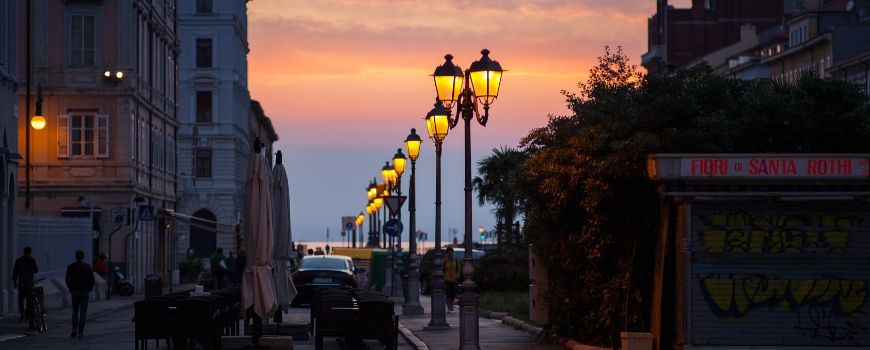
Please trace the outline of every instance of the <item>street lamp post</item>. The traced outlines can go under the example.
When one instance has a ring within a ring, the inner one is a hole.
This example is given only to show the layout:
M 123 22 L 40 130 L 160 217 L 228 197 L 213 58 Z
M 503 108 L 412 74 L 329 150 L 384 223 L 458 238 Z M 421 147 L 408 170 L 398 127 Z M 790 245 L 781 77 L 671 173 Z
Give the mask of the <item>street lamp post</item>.
M 371 248 L 376 247 L 374 246 L 373 235 L 373 226 L 374 218 L 373 216 L 374 212 L 373 210 L 371 201 L 370 200 L 368 204 L 366 207 L 366 212 L 369 218 L 368 229 L 368 241 L 366 247 Z
M 472 251 L 472 198 L 470 136 L 472 118 L 476 117 L 478 123 L 485 127 L 488 119 L 489 107 L 497 98 L 503 71 L 499 63 L 489 58 L 489 50 L 485 49 L 481 51 L 482 56 L 479 60 L 472 63 L 470 69 L 464 72 L 452 63 L 452 55 L 446 55 L 444 64 L 436 68 L 433 75 L 438 97 L 445 102 L 445 108 L 449 109 L 457 105 L 457 118 L 450 120 L 451 128 L 457 124 L 459 115 L 464 120 L 465 138 L 465 217 L 463 273 L 464 279 L 461 285 L 462 292 L 459 299 L 460 311 L 460 349 L 479 349 L 479 297 L 476 293 Z M 476 110 L 478 103 L 483 105 L 484 113 L 482 117 Z
M 367 246 L 370 248 L 374 248 L 378 246 L 377 240 L 376 225 L 376 210 L 375 206 L 374 201 L 376 197 L 376 185 L 375 181 L 372 181 L 367 188 L 367 197 L 369 201 L 369 205 L 367 207 L 367 212 L 370 216 L 369 227 L 369 233 Z
M 393 287 L 395 282 L 393 272 L 395 270 L 394 261 L 395 261 L 394 256 L 395 249 L 392 236 L 387 237 L 386 230 L 382 228 L 384 233 L 385 245 L 389 250 L 389 254 L 387 256 L 386 269 L 385 284 L 384 289 L 388 295 L 393 296 L 394 292 Z M 385 165 L 381 169 L 381 175 L 384 182 L 385 188 L 382 194 L 385 201 L 387 196 L 389 196 L 394 183 L 393 177 L 393 167 L 388 160 Z M 384 210 L 384 222 L 386 223 L 390 218 L 385 207 Z
M 393 157 L 393 175 L 395 183 L 396 195 L 400 198 L 398 204 L 400 208 L 396 208 L 397 213 L 396 216 L 400 223 L 402 218 L 401 211 L 401 197 L 402 193 L 401 188 L 401 178 L 405 170 L 407 162 L 407 158 L 402 152 L 401 148 L 398 148 L 396 153 Z M 401 264 L 400 254 L 394 258 L 394 273 L 393 286 L 396 291 L 394 295 L 397 298 L 404 299 L 404 283 L 402 283 L 401 269 L 398 268 Z M 400 231 L 396 238 L 396 247 L 395 252 L 400 252 L 401 250 L 402 236 Z
M 353 241 L 353 248 L 357 248 L 357 233 L 358 231 L 361 239 L 362 233 L 362 226 L 361 226 L 365 219 L 365 215 L 361 211 L 356 220 L 356 225 L 355 229 L 353 233 L 354 234 Z M 362 243 L 360 239 L 360 244 Z
M 431 284 L 432 288 L 431 297 L 431 318 L 427 328 L 432 329 L 449 328 L 446 317 L 445 283 L 443 279 L 443 253 L 441 249 L 441 163 L 442 143 L 448 132 L 450 121 L 450 111 L 445 109 L 440 100 L 436 99 L 435 107 L 426 115 L 426 122 L 428 134 L 435 144 L 436 160 L 436 190 L 435 213 L 435 256 Z
M 376 216 L 377 222 L 375 225 L 377 232 L 379 232 L 378 245 L 376 246 L 383 248 L 387 246 L 386 234 L 383 230 L 383 224 L 386 219 L 387 221 L 386 212 L 386 208 L 384 208 L 384 212 L 379 211 L 383 208 L 384 201 L 383 197 L 386 190 L 386 183 L 376 183 L 376 196 L 374 200 L 376 207 L 377 211 Z
M 424 311 L 419 300 L 420 279 L 419 266 L 417 256 L 416 233 L 416 211 L 415 202 L 416 188 L 415 167 L 416 161 L 419 155 L 420 145 L 422 141 L 415 129 L 411 129 L 411 134 L 408 135 L 405 141 L 406 147 L 411 163 L 411 171 L 409 185 L 409 205 L 408 209 L 409 213 L 409 256 L 408 285 L 406 298 L 402 309 L 403 315 L 421 315 Z

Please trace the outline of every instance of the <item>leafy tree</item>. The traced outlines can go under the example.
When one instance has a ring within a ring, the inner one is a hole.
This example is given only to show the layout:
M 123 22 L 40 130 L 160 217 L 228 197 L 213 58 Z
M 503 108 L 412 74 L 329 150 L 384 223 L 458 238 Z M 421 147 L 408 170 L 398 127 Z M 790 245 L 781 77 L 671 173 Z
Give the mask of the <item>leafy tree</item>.
M 524 212 L 524 200 L 518 185 L 525 176 L 523 164 L 527 158 L 527 154 L 514 148 L 504 147 L 500 149 L 492 149 L 493 154 L 483 159 L 478 162 L 478 176 L 473 179 L 473 185 L 478 194 L 478 199 L 481 206 L 488 202 L 495 205 L 495 213 L 500 227 L 498 231 L 497 248 L 500 253 L 504 234 L 504 239 L 508 245 L 512 246 L 519 240 L 511 228 L 515 218 Z
M 846 83 L 806 77 L 793 85 L 774 84 L 766 80 L 742 81 L 716 75 L 707 67 L 676 71 L 672 75 L 652 77 L 642 75 L 621 51 L 607 48 L 585 82 L 579 84 L 579 93 L 562 92 L 573 115 L 551 116 L 546 126 L 533 130 L 519 144 L 528 153 L 526 181 L 519 183 L 525 203 L 525 230 L 537 253 L 550 269 L 550 306 L 552 326 L 556 332 L 592 343 L 613 345 L 620 330 L 645 330 L 648 326 L 655 242 L 659 203 L 654 184 L 647 179 L 645 163 L 647 154 L 670 152 L 700 153 L 707 152 L 870 152 L 870 104 L 857 88 Z

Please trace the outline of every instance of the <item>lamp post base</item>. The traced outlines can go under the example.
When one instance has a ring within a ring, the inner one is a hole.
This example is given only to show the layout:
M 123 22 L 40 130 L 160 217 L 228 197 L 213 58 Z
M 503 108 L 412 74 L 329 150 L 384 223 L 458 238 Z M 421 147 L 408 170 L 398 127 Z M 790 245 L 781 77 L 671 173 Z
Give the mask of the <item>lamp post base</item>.
M 465 291 L 459 296 L 460 314 L 460 337 L 461 343 L 459 349 L 466 350 L 480 350 L 479 339 L 479 295 L 470 291 Z
M 447 322 L 446 317 L 446 299 L 445 290 L 446 284 L 442 278 L 436 275 L 431 283 L 432 284 L 431 303 L 431 317 L 430 322 L 425 329 L 443 329 L 451 327 Z M 436 270 L 436 274 L 440 272 Z
M 412 249 L 409 256 L 409 265 L 407 291 L 405 302 L 402 309 L 403 315 L 419 315 L 424 313 L 424 309 L 420 303 L 419 297 L 420 289 L 420 282 L 417 255 Z
M 420 315 L 424 313 L 424 309 L 421 305 L 417 304 L 419 305 L 403 305 L 402 308 L 402 314 L 405 315 Z

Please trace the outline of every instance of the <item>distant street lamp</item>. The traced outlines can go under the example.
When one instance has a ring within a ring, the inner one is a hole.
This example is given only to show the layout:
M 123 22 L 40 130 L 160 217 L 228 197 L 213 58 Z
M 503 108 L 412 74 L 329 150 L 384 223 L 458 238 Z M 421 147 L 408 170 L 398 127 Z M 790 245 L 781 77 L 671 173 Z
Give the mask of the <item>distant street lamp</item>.
M 401 178 L 405 170 L 407 162 L 407 158 L 402 152 L 401 148 L 398 148 L 393 157 L 393 167 L 392 174 L 394 178 L 396 195 L 400 198 L 396 211 L 396 218 L 401 222 L 402 218 L 401 211 L 401 197 L 402 193 L 401 188 Z M 393 286 L 396 291 L 393 296 L 404 299 L 404 290 L 400 270 L 396 267 L 400 265 L 400 259 L 394 255 L 401 251 L 402 239 L 401 231 L 395 238 L 396 240 L 396 249 L 394 249 L 393 265 L 394 281 Z
M 483 49 L 479 60 L 472 63 L 470 68 L 463 73 L 462 69 L 452 63 L 452 54 L 445 55 L 445 63 L 437 67 L 433 75 L 437 94 L 448 110 L 457 104 L 457 117 L 461 116 L 465 123 L 465 217 L 463 273 L 462 293 L 459 299 L 460 311 L 460 349 L 470 349 L 479 350 L 479 297 L 476 293 L 476 285 L 474 281 L 474 273 L 472 249 L 472 201 L 470 120 L 475 117 L 480 125 L 486 126 L 489 108 L 498 96 L 503 70 L 498 62 L 489 58 L 489 50 Z M 484 113 L 482 117 L 477 111 L 478 104 L 483 105 Z M 458 118 L 450 119 L 451 129 L 457 125 Z
M 375 192 L 376 196 L 373 200 L 375 212 L 375 217 L 376 221 L 375 223 L 377 247 L 382 247 L 382 244 L 385 244 L 384 234 L 382 229 L 384 217 L 382 215 L 381 209 L 383 206 L 383 199 L 382 194 L 386 184 L 380 183 L 376 183 L 376 190 Z
M 366 208 L 366 212 L 369 217 L 369 222 L 368 229 L 369 227 L 368 237 L 368 241 L 366 246 L 369 248 L 375 248 L 374 241 L 374 232 L 373 225 L 374 219 L 373 215 L 374 211 L 373 206 L 372 208 L 373 204 L 370 200 Z
M 360 244 L 362 244 L 361 240 L 362 238 L 362 224 L 365 220 L 365 215 L 361 211 L 356 220 L 356 226 L 358 231 L 356 232 L 359 232 Z M 353 243 L 353 248 L 357 248 L 357 234 L 358 233 L 354 232 Z
M 367 197 L 369 201 L 369 204 L 367 208 L 367 212 L 370 217 L 368 242 L 366 247 L 373 248 L 378 246 L 377 226 L 376 228 L 377 221 L 375 215 L 377 214 L 376 209 L 374 205 L 374 200 L 377 196 L 376 191 L 376 182 L 374 180 L 368 184 L 370 185 L 367 188 Z
M 445 283 L 443 279 L 443 253 L 441 249 L 441 162 L 442 144 L 448 133 L 449 129 L 450 111 L 444 108 L 440 100 L 436 99 L 434 107 L 426 116 L 426 122 L 428 134 L 435 144 L 436 158 L 436 189 L 435 212 L 435 256 L 431 283 L 432 288 L 431 297 L 431 318 L 427 328 L 449 328 L 446 318 Z
M 424 310 L 419 300 L 420 281 L 419 264 L 417 257 L 416 232 L 416 211 L 415 202 L 416 190 L 415 165 L 419 155 L 421 140 L 420 136 L 416 133 L 416 129 L 411 129 L 411 133 L 407 137 L 405 141 L 406 148 L 411 162 L 411 170 L 409 186 L 409 227 L 408 231 L 409 239 L 409 258 L 408 281 L 408 292 L 402 309 L 403 315 L 418 315 L 423 314 Z

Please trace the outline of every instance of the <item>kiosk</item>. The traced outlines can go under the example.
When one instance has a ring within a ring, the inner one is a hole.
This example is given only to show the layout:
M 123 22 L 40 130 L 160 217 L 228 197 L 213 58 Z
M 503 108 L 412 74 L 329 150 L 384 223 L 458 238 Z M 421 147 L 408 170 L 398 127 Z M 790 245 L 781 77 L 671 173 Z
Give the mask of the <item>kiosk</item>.
M 653 294 L 652 329 L 658 349 L 822 349 L 870 349 L 870 178 L 870 154 L 653 154 L 648 157 L 647 170 L 649 178 L 659 184 L 661 210 Z

